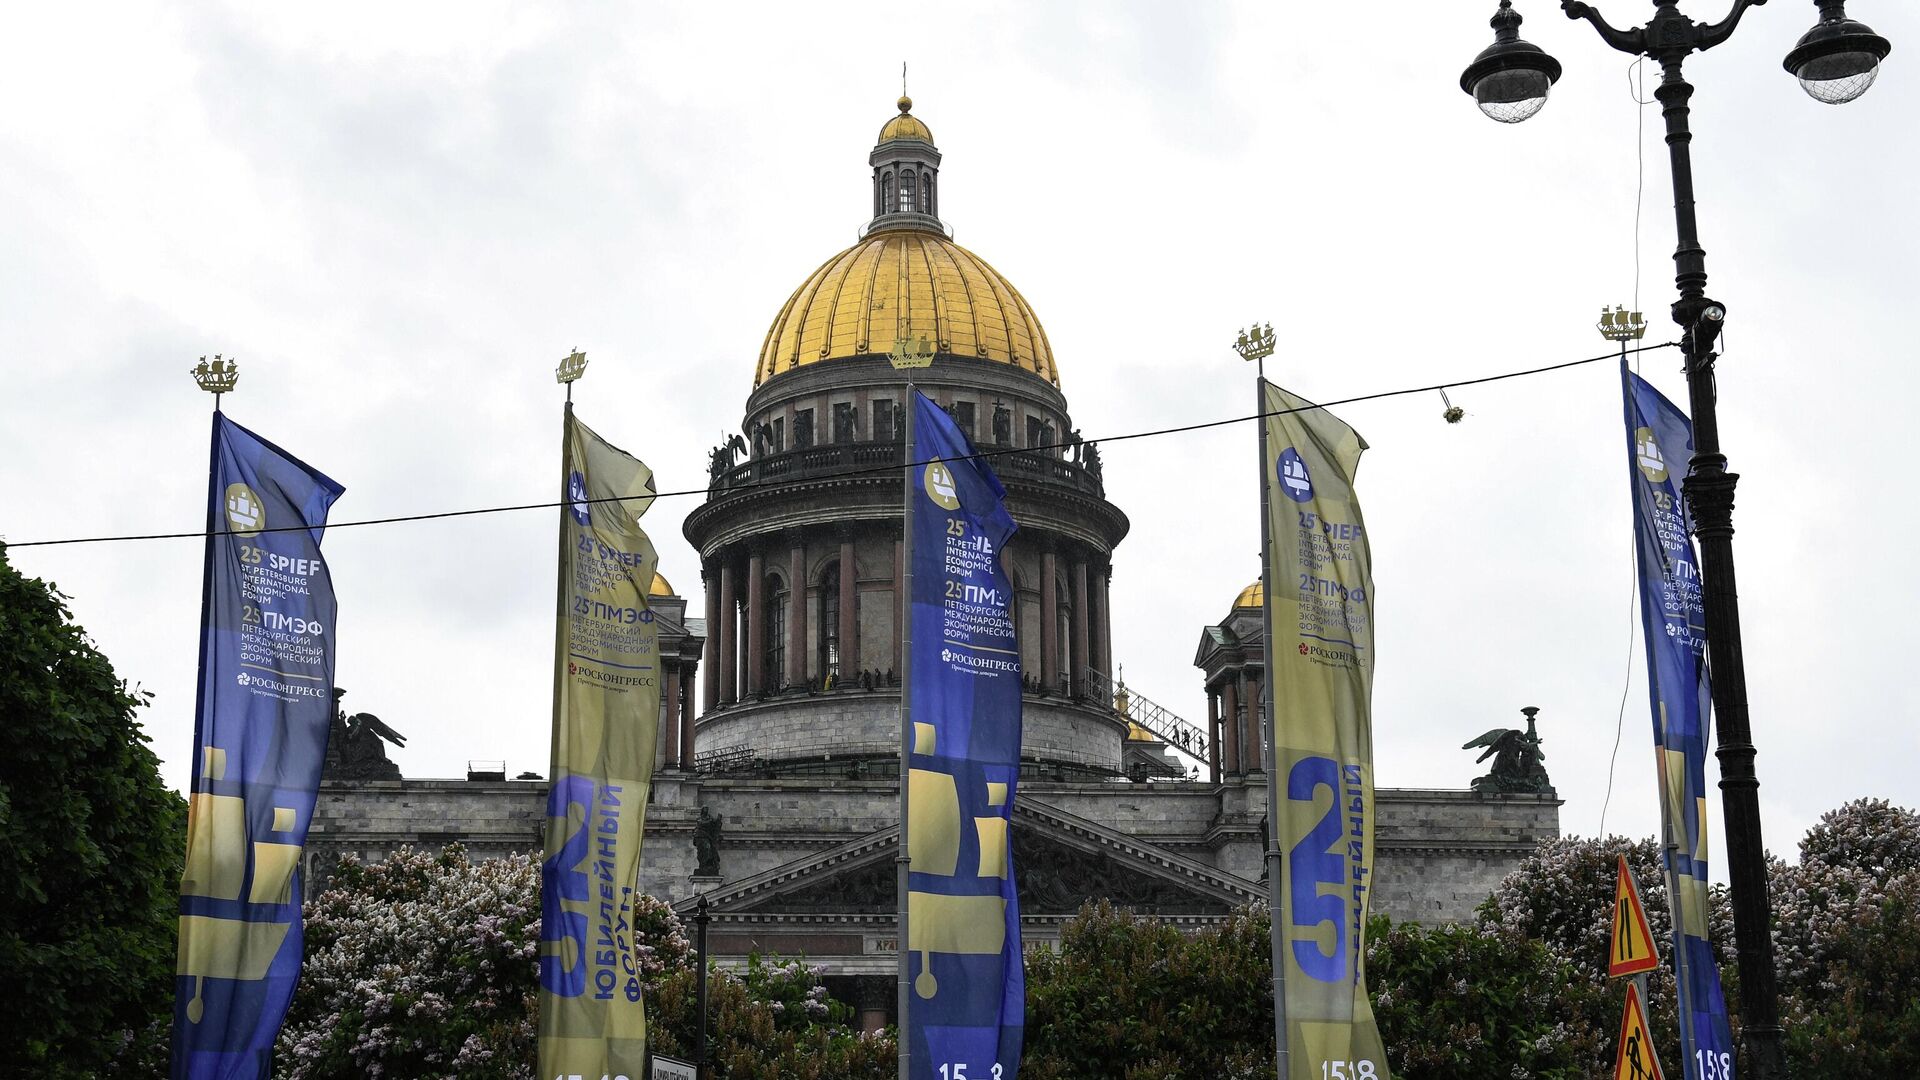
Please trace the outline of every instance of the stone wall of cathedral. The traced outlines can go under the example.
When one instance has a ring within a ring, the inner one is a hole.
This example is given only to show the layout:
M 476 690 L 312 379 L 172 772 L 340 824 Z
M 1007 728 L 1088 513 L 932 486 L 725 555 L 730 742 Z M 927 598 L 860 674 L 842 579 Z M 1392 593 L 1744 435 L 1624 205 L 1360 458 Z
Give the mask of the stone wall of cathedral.
M 713 779 L 676 771 L 660 774 L 648 812 L 641 887 L 672 902 L 797 862 L 895 824 L 898 813 L 897 788 L 891 780 Z M 1455 790 L 1383 789 L 1378 792 L 1373 910 L 1398 920 L 1434 923 L 1471 920 L 1474 909 L 1538 842 L 1558 836 L 1558 800 L 1551 795 L 1497 795 Z M 322 787 L 307 845 L 309 890 L 324 881 L 334 860 L 346 852 L 373 861 L 402 846 L 437 847 L 459 840 L 480 857 L 540 850 L 546 784 L 538 782 L 406 780 L 333 782 Z M 1247 783 L 1022 783 L 1022 795 L 1123 835 L 1141 846 L 1197 861 L 1250 883 L 1261 879 L 1266 790 L 1257 776 Z M 695 881 L 694 823 L 703 805 L 721 816 L 720 878 Z

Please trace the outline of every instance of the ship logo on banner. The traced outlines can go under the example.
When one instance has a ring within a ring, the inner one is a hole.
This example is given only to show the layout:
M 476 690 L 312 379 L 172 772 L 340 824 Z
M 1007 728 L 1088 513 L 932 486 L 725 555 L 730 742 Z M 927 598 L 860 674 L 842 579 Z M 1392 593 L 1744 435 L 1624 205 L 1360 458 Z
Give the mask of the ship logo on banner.
M 1295 449 L 1288 447 L 1281 455 L 1278 467 L 1278 478 L 1283 491 L 1296 502 L 1307 502 L 1313 498 L 1313 489 L 1310 474 L 1304 461 Z
M 1018 779 L 1022 721 L 1020 655 L 1011 613 L 1012 589 L 1001 556 L 1016 527 L 1004 505 L 1004 488 L 951 419 L 923 394 L 914 394 L 912 460 L 937 459 L 926 466 L 908 507 L 913 553 L 912 650 L 907 689 L 911 724 L 907 785 L 907 948 L 912 993 L 905 1017 L 910 1080 L 1015 1080 L 1024 1033 L 1024 977 L 1010 829 Z

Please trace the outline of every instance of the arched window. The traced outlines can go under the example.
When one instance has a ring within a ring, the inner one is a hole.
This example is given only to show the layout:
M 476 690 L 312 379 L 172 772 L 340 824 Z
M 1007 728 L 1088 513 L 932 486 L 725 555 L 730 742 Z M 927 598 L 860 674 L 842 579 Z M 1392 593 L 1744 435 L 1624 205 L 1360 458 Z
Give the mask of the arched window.
M 827 566 L 822 575 L 820 587 L 821 615 L 819 625 L 819 666 L 823 686 L 831 679 L 837 683 L 841 668 L 840 629 L 841 622 L 840 597 L 841 566 L 835 561 Z
M 877 173 L 874 179 L 874 208 L 873 212 L 876 217 L 884 212 L 884 203 L 882 193 L 882 182 L 880 177 Z
M 912 212 L 915 208 L 915 173 L 911 170 L 904 170 L 901 175 L 899 208 L 900 212 Z
M 932 215 L 937 215 L 937 203 L 935 199 L 935 175 L 930 171 L 922 174 L 922 195 L 921 204 L 925 213 Z
M 776 690 L 785 687 L 785 663 L 787 643 L 787 629 L 790 594 L 781 578 L 775 574 L 768 574 L 764 583 L 764 590 L 768 599 L 766 607 L 766 646 L 763 671 L 763 686 Z
M 881 176 L 880 213 L 888 212 L 893 200 L 893 174 L 889 172 Z

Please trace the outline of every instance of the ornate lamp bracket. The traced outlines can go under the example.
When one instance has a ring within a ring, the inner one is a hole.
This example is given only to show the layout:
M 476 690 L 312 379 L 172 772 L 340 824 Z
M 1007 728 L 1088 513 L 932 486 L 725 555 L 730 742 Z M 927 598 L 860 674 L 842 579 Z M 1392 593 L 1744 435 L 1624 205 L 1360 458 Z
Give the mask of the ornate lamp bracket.
M 1597 10 L 1590 5 L 1579 0 L 1562 0 L 1562 8 L 1568 18 L 1574 20 L 1585 19 L 1591 23 L 1603 41 L 1616 50 L 1637 55 L 1646 53 L 1646 35 L 1643 29 L 1619 30 L 1607 23 Z
M 1699 29 L 1699 41 L 1696 47 L 1703 52 L 1724 42 L 1731 36 L 1747 9 L 1764 5 L 1768 0 L 1735 0 L 1734 5 L 1726 17 L 1716 23 L 1709 25 L 1702 25 Z

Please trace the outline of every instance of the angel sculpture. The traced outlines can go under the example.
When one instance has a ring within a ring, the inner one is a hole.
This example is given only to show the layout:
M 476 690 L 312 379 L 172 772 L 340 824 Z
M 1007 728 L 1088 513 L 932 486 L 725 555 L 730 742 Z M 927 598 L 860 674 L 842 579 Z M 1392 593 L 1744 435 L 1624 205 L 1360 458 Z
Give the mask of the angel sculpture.
M 1486 748 L 1475 763 L 1484 762 L 1490 755 L 1495 760 L 1488 774 L 1477 778 L 1471 784 L 1475 792 L 1496 793 L 1549 793 L 1554 790 L 1544 766 L 1544 754 L 1535 724 L 1538 707 L 1526 707 L 1521 710 L 1527 721 L 1527 730 L 1495 728 L 1464 744 L 1463 749 Z
M 396 780 L 402 778 L 397 765 L 387 758 L 383 741 L 403 748 L 407 738 L 369 712 L 348 716 L 338 704 L 346 691 L 336 686 L 333 693 L 336 709 L 331 725 L 322 778 L 329 780 Z

